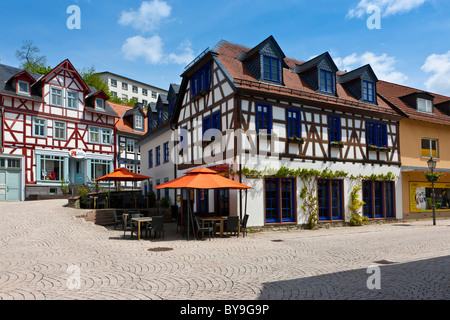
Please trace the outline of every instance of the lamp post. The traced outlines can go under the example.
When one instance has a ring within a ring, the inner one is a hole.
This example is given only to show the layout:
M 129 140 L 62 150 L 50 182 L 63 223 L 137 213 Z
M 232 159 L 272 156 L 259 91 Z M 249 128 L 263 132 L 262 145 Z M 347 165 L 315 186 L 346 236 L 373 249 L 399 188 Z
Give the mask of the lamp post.
M 435 212 L 435 194 L 434 185 L 434 181 L 433 177 L 431 177 L 432 187 L 432 202 L 433 220 L 433 225 L 436 225 Z M 428 167 L 431 172 L 431 174 L 432 176 L 436 167 L 436 160 L 432 159 L 434 158 L 432 157 L 427 161 Z

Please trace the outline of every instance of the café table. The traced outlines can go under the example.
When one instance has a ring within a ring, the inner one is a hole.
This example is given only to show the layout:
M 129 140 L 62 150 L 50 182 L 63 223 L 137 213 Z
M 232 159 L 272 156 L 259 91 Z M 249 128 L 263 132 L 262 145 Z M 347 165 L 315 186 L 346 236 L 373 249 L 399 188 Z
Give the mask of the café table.
M 215 222 L 218 221 L 220 222 L 220 237 L 223 237 L 224 225 L 224 221 L 228 218 L 226 217 L 199 217 L 200 221 L 204 222 L 205 221 L 210 221 L 213 223 L 214 231 L 215 233 L 215 226 L 216 228 Z
M 144 222 L 150 222 L 152 221 L 152 217 L 135 217 L 130 220 L 138 222 L 138 240 L 140 240 L 141 231 L 141 223 Z

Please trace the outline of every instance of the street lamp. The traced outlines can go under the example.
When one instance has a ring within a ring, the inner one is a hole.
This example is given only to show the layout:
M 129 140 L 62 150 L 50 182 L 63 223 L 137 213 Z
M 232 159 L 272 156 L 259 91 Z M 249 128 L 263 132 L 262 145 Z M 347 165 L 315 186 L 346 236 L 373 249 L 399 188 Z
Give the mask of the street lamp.
M 432 188 L 432 201 L 433 219 L 433 225 L 436 225 L 435 212 L 435 196 L 434 183 L 433 174 L 436 167 L 436 160 L 432 159 L 434 158 L 432 156 L 427 162 L 429 170 L 430 169 L 432 177 L 431 176 Z

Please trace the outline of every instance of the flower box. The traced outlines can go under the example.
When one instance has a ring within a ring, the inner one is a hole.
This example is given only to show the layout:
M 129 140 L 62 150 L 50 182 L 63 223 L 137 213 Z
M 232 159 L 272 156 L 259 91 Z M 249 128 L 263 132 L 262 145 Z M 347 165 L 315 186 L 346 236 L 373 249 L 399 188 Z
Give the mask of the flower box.
M 293 137 L 288 138 L 288 142 L 291 143 L 303 144 L 304 143 L 304 139 L 300 137 L 300 138 L 295 136 L 291 136 Z
M 391 147 L 385 146 L 381 147 L 379 147 L 379 149 L 380 151 L 389 152 L 391 151 Z
M 332 141 L 331 143 L 330 141 L 330 145 L 331 147 L 342 148 L 344 146 L 344 142 L 340 141 Z

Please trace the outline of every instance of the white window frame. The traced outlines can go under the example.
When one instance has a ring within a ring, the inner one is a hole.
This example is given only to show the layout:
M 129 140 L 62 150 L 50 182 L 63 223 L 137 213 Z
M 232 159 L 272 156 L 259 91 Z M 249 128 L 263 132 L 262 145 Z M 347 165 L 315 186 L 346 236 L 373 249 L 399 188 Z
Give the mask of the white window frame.
M 30 83 L 26 81 L 18 80 L 17 89 L 17 93 L 21 94 L 30 95 Z M 22 91 L 21 88 L 21 84 L 26 84 L 27 88 L 27 91 Z
M 101 131 L 101 141 L 100 143 L 104 145 L 111 145 L 112 141 L 112 130 L 103 128 L 99 131 Z M 109 139 L 107 140 L 109 141 L 105 142 L 105 138 Z
M 117 80 L 115 79 L 110 79 L 111 85 L 111 87 L 117 87 Z
M 128 83 L 124 82 L 122 82 L 122 90 L 128 91 Z
M 91 143 L 100 144 L 100 129 L 97 127 L 89 127 L 89 142 Z M 92 139 L 93 135 L 93 134 L 97 136 L 96 142 L 95 139 Z
M 64 106 L 63 105 L 63 99 L 64 91 L 62 88 L 58 87 L 50 87 L 50 105 L 60 107 Z M 55 93 L 52 91 L 54 90 L 58 90 L 62 93 L 60 95 L 56 95 L 58 97 L 60 97 L 60 104 L 54 103 L 53 98 L 55 95 Z
M 42 138 L 46 138 L 47 136 L 47 120 L 45 119 L 34 117 L 33 120 L 33 126 L 32 131 L 33 129 L 32 136 L 35 137 Z M 36 134 L 36 126 L 38 125 L 41 127 L 43 127 L 43 133 L 42 135 L 38 134 Z M 43 123 L 37 124 L 36 125 L 36 120 L 43 121 Z
M 428 158 L 432 157 L 435 158 L 439 158 L 439 143 L 438 139 L 430 138 L 421 138 L 421 154 L 422 158 Z M 422 149 L 423 140 L 428 140 L 429 142 L 430 148 L 428 149 L 430 153 L 430 155 L 423 155 L 422 153 L 423 147 Z M 431 155 L 433 154 L 433 150 L 432 145 L 433 147 L 433 142 L 435 142 L 436 150 L 436 155 L 435 156 Z
M 131 139 L 127 139 L 126 143 L 126 147 L 127 153 L 135 153 L 135 140 Z
M 74 90 L 67 90 L 67 99 L 66 106 L 67 108 L 77 110 L 78 108 L 78 92 Z M 70 101 L 74 101 L 74 106 L 70 106 L 69 100 Z M 72 93 L 75 93 L 75 97 L 70 97 L 68 96 Z
M 142 88 L 142 95 L 147 96 L 148 94 L 148 90 L 144 88 Z
M 103 110 L 105 110 L 105 103 L 104 99 L 98 98 L 96 98 L 95 101 L 95 108 Z M 99 103 L 100 102 L 102 103 Z
M 141 129 L 142 131 L 143 127 L 143 117 L 140 115 L 135 115 L 135 129 Z
M 138 86 L 132 85 L 132 92 L 134 93 L 138 93 Z
M 57 140 L 66 140 L 66 127 L 67 127 L 65 122 L 59 121 L 54 121 L 53 124 L 53 138 Z M 63 130 L 63 137 L 57 137 L 56 133 L 58 128 L 58 130 Z M 57 124 L 61 124 L 64 126 L 60 127 L 57 127 Z
M 431 100 L 421 98 L 417 98 L 417 110 L 421 112 L 429 113 L 433 113 L 433 109 L 432 102 Z M 425 104 L 423 105 L 421 105 L 421 102 Z M 424 105 L 424 109 L 423 107 Z

